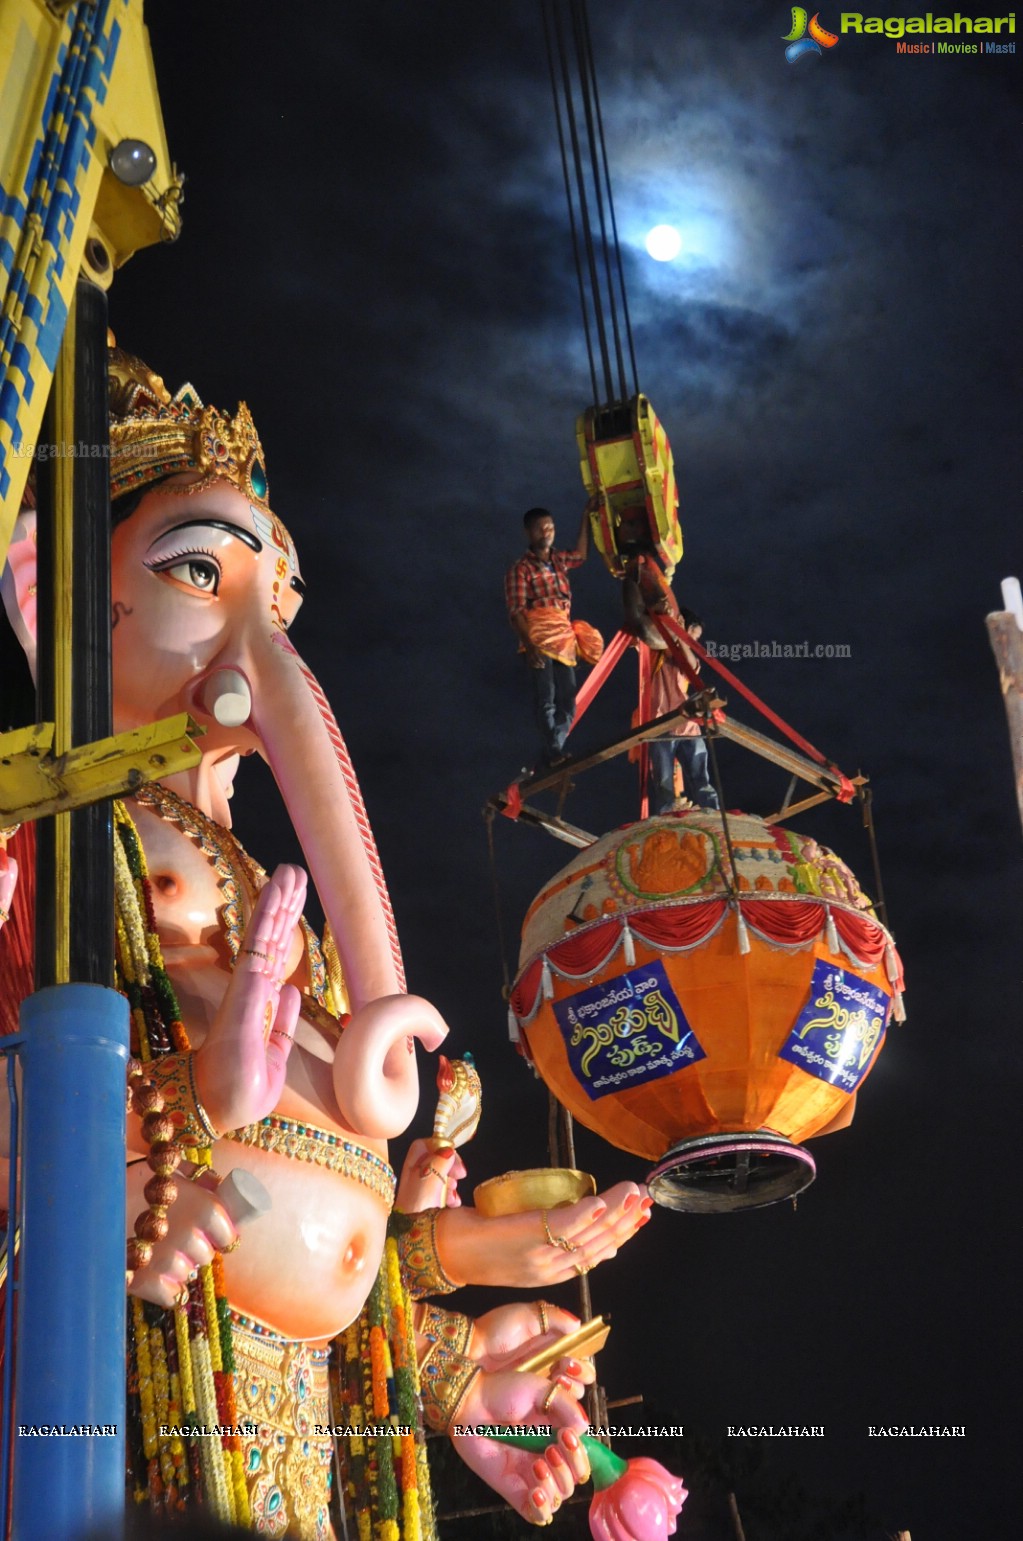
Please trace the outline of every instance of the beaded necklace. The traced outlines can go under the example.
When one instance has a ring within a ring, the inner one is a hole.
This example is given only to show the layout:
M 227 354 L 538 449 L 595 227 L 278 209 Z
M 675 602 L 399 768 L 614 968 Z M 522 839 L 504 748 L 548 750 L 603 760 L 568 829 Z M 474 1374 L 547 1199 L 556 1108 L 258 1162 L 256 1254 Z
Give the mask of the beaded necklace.
M 133 797 L 138 805 L 149 809 L 164 821 L 180 828 L 200 852 L 216 875 L 223 902 L 217 913 L 233 968 L 239 955 L 244 932 L 243 891 L 257 896 L 267 881 L 267 873 L 244 849 L 232 832 L 214 821 L 200 809 L 161 784 L 154 782 L 139 788 Z M 328 964 L 318 939 L 303 916 L 301 923 L 305 943 L 311 999 L 337 1021 L 344 1003 L 335 984 L 333 967 L 328 980 Z M 322 1025 L 322 1015 L 314 1011 L 315 1019 Z

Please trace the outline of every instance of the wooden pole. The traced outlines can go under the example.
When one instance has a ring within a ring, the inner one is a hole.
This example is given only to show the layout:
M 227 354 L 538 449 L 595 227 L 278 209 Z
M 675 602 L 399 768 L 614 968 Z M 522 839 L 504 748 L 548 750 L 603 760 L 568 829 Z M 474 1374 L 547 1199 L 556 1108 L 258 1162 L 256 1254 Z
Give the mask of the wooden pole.
M 1019 580 L 1006 580 L 1003 584 L 1003 595 L 1010 608 L 989 615 L 986 622 L 990 641 L 999 668 L 999 681 L 1007 715 L 1018 809 L 1023 823 L 1023 612 L 1019 607 Z
M 742 1524 L 739 1512 L 736 1498 L 734 1493 L 730 1492 L 728 1496 L 729 1511 L 733 1522 L 736 1537 L 736 1541 L 745 1541 L 745 1533 Z

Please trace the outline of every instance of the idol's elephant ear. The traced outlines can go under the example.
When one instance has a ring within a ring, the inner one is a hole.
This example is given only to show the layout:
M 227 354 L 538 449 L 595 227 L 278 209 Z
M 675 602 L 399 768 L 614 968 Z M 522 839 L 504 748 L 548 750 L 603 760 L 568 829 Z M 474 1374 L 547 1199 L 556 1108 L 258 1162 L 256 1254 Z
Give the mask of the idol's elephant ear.
M 5 565 L 0 580 L 0 592 L 9 621 L 25 653 L 34 680 L 36 675 L 37 579 L 36 515 L 34 506 L 25 504 L 15 523 Z

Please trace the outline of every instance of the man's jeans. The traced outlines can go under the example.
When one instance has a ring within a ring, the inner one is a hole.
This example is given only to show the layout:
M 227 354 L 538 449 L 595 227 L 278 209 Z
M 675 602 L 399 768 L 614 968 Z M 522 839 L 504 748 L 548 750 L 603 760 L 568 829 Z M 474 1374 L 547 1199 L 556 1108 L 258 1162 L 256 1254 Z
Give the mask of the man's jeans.
M 563 754 L 565 742 L 574 717 L 576 693 L 576 677 L 574 668 L 549 657 L 544 657 L 542 668 L 531 668 L 536 719 L 543 743 L 543 759 L 546 764 Z
M 652 811 L 656 814 L 666 811 L 674 800 L 674 761 L 676 754 L 682 767 L 686 795 L 701 808 L 718 811 L 719 801 L 715 790 L 709 779 L 707 748 L 703 736 L 688 736 L 683 738 L 651 740 L 648 744 Z

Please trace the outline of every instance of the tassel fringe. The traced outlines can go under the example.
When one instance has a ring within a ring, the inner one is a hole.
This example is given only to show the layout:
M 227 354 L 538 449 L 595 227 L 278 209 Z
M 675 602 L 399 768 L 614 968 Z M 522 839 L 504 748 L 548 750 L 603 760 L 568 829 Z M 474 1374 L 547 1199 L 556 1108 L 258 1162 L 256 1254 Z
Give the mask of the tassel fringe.
M 898 965 L 892 945 L 890 943 L 886 946 L 885 955 L 886 970 L 889 981 L 894 984 L 898 981 Z

